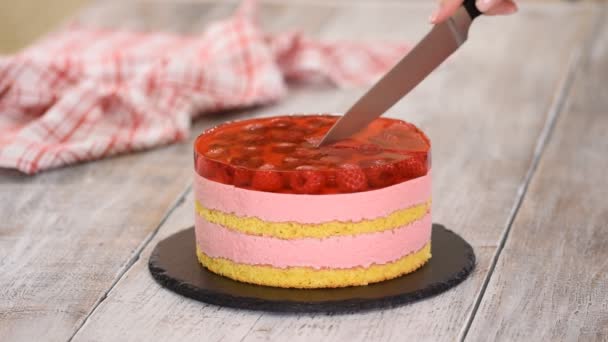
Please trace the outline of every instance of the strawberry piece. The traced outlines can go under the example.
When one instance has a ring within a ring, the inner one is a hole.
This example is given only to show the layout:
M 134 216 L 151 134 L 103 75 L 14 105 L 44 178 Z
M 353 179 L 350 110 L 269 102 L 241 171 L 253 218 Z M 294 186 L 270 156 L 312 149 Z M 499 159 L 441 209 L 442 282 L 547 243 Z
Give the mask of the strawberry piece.
M 361 168 L 355 165 L 351 164 L 343 164 L 336 172 L 336 182 L 338 189 L 342 192 L 349 193 L 363 191 L 367 189 L 368 185 L 367 177 Z
M 270 120 L 270 126 L 275 128 L 279 128 L 283 129 L 292 126 L 294 123 L 292 119 L 283 117 L 278 117 L 280 118 L 274 118 Z
M 299 166 L 303 163 L 300 159 L 293 157 L 287 156 L 289 157 L 285 157 L 283 160 L 282 166 L 286 169 L 294 169 L 298 166 Z
M 220 141 L 212 143 L 209 146 L 209 150 L 220 148 L 226 149 L 230 146 L 228 145 L 230 144 Z
M 246 156 L 242 157 L 234 157 L 229 160 L 230 165 L 234 166 L 238 166 L 251 169 L 255 169 L 264 164 L 264 162 L 262 158 L 257 156 Z
M 259 170 L 254 173 L 252 180 L 252 188 L 262 191 L 275 192 L 281 190 L 283 187 L 283 179 L 279 172 L 273 171 L 274 167 L 267 164 L 260 167 Z
M 201 176 L 207 178 L 211 178 L 213 174 L 213 170 L 207 159 L 201 156 L 199 156 L 195 162 L 197 164 L 195 165 L 197 173 Z
M 346 138 L 348 139 L 341 140 L 330 145 L 336 148 L 349 149 L 357 149 L 360 143 L 356 140 L 351 138 Z
M 230 158 L 229 162 L 231 166 L 243 167 L 247 166 L 249 159 L 248 157 L 232 157 L 234 158 Z
M 320 164 L 330 167 L 333 167 L 338 165 L 343 162 L 344 162 L 343 158 L 333 155 L 326 155 L 328 156 L 321 157 L 319 160 Z
M 283 142 L 300 143 L 304 140 L 305 136 L 303 132 L 296 130 L 291 129 L 279 130 L 274 129 L 270 133 L 270 138 L 274 141 L 279 142 Z
M 328 128 L 332 126 L 334 122 L 334 120 L 320 117 L 315 117 L 308 119 L 305 123 L 306 126 L 311 129 L 318 130 L 319 128 L 326 127 Z
M 303 145 L 306 144 L 306 146 L 313 147 L 318 146 L 320 143 L 322 139 L 322 136 L 310 136 L 315 133 L 306 133 L 305 143 L 301 144 Z
M 233 184 L 238 187 L 244 187 L 250 185 L 252 180 L 253 172 L 244 168 L 240 167 L 236 167 L 238 168 L 234 168 L 234 171 Z
M 216 147 L 208 150 L 205 154 L 205 156 L 212 159 L 216 159 L 224 156 L 228 154 L 228 151 L 224 148 L 220 147 Z
M 359 152 L 365 155 L 374 155 L 378 154 L 382 152 L 381 148 L 376 145 L 372 144 L 362 144 L 362 145 L 358 147 Z
M 296 168 L 296 171 L 290 172 L 290 176 L 289 183 L 291 187 L 296 193 L 305 194 L 312 194 L 319 193 L 325 185 L 325 177 L 324 173 L 318 170 L 311 166 L 300 166 Z
M 387 128 L 383 130 L 377 135 L 371 138 L 370 140 L 381 145 L 386 147 L 390 147 L 397 146 L 402 139 L 406 139 L 408 136 L 408 131 L 401 130 L 395 127 L 390 127 L 392 128 Z
M 289 142 L 278 142 L 280 143 L 275 143 L 272 148 L 273 153 L 274 152 L 281 153 L 289 153 L 293 151 L 294 151 L 297 146 L 295 143 Z
M 315 160 L 321 157 L 322 153 L 317 149 L 305 148 L 297 148 L 292 154 L 292 156 L 310 161 L 311 160 Z
M 227 165 L 224 165 L 217 162 L 211 162 L 215 171 L 213 175 L 213 180 L 217 181 L 224 184 L 232 184 L 233 182 L 234 174 L 234 170 L 231 166 Z
M 267 128 L 264 124 L 260 123 L 252 123 L 247 125 L 246 125 L 242 128 L 244 132 L 258 133 L 262 133 L 266 131 L 268 129 Z
M 250 156 L 254 156 L 262 154 L 263 150 L 261 147 L 253 145 L 249 146 L 245 146 L 242 151 L 243 154 L 246 155 Z
M 396 166 L 399 178 L 399 181 L 403 181 L 416 178 L 423 176 L 427 174 L 427 169 L 426 156 L 423 154 L 416 154 L 410 156 L 407 158 L 396 163 Z
M 325 181 L 327 187 L 335 187 L 337 186 L 336 179 L 336 171 L 334 170 L 326 170 L 325 172 L 324 170 L 326 181 L 326 183 Z
M 380 188 L 395 184 L 399 176 L 397 168 L 394 163 L 391 163 L 384 160 L 374 160 L 369 163 L 364 167 L 364 171 L 368 179 L 369 184 L 371 187 Z
M 251 157 L 247 159 L 247 163 L 246 166 L 251 169 L 254 169 L 259 167 L 263 165 L 264 164 L 264 160 L 260 157 L 254 156 L 256 157 Z
M 244 143 L 244 145 L 259 145 L 263 144 L 266 140 L 264 136 L 256 134 L 248 133 L 245 133 L 238 139 Z

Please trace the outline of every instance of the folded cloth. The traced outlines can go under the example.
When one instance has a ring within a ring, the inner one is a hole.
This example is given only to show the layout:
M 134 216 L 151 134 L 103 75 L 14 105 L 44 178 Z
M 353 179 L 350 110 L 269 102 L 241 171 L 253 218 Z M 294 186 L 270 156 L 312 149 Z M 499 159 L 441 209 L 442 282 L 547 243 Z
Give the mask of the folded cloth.
M 254 0 L 244 2 L 231 18 L 210 24 L 201 35 L 186 36 L 163 33 L 148 33 L 81 29 L 75 27 L 53 34 L 31 47 L 14 56 L 0 60 L 0 167 L 17 169 L 28 174 L 51 168 L 143 149 L 179 141 L 187 137 L 192 117 L 200 114 L 269 103 L 279 99 L 286 94 L 286 82 L 290 80 L 307 81 L 323 78 L 338 86 L 360 85 L 375 80 L 406 52 L 407 45 L 382 43 L 370 44 L 344 42 L 324 43 L 308 39 L 297 33 L 265 34 L 255 22 L 256 5 Z

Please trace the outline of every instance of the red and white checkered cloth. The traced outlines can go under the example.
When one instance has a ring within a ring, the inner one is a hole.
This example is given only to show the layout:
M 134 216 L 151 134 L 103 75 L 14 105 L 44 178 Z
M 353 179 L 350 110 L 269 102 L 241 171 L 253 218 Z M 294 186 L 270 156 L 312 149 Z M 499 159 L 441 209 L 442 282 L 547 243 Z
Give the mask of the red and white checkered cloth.
M 280 99 L 286 92 L 286 80 L 306 80 L 324 78 L 338 86 L 360 85 L 375 80 L 406 52 L 407 46 L 402 44 L 322 43 L 305 38 L 296 33 L 265 35 L 255 21 L 256 1 L 245 1 L 233 17 L 211 24 L 201 35 L 183 36 L 171 34 L 92 30 L 74 28 L 54 34 L 17 55 L 0 60 L 0 167 L 14 168 L 28 174 L 51 168 L 152 147 L 181 140 L 187 137 L 192 117 L 200 114 L 267 103 Z

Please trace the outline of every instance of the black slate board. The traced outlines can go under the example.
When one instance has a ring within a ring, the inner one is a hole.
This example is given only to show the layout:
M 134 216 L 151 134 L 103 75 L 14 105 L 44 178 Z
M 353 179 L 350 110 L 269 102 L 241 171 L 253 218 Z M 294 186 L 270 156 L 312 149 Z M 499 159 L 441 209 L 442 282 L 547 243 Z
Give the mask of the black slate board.
M 281 312 L 340 312 L 365 310 L 399 305 L 430 297 L 450 289 L 466 279 L 475 266 L 475 255 L 471 246 L 459 236 L 441 225 L 433 224 L 432 237 L 432 258 L 426 265 L 414 272 L 395 279 L 369 285 L 334 289 L 286 289 L 254 285 L 238 282 L 215 274 L 200 265 L 195 254 L 194 228 L 190 228 L 179 232 L 159 242 L 155 248 L 149 260 L 149 269 L 155 280 L 163 286 L 177 293 L 200 301 L 217 305 L 237 308 Z

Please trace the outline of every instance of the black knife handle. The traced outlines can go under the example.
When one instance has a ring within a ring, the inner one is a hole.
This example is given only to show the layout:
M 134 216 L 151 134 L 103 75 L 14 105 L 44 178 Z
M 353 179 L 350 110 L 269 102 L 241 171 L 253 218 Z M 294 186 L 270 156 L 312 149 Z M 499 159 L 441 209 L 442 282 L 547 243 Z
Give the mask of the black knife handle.
M 477 9 L 476 4 L 476 0 L 464 0 L 463 5 L 467 11 L 471 18 L 472 21 L 474 19 L 483 13 Z

